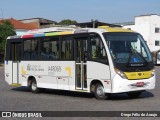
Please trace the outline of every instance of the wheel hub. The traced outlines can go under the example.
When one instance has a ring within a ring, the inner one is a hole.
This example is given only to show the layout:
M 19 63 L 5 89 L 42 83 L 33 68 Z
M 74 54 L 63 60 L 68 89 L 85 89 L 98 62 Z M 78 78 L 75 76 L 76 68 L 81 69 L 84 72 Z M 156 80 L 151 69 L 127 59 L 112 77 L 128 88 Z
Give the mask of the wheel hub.
M 32 90 L 34 90 L 35 91 L 37 87 L 38 86 L 34 83 L 32 83 Z
M 97 95 L 100 96 L 104 96 L 105 92 L 104 94 L 104 90 L 103 87 L 99 87 L 98 89 L 97 87 Z

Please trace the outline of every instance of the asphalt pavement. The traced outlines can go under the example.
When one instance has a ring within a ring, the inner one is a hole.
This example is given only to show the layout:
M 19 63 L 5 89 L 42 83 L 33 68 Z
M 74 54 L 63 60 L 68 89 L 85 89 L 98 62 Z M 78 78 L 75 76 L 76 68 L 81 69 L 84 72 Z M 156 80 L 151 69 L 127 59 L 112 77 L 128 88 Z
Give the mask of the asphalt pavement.
M 156 87 L 154 90 L 150 90 L 143 93 L 139 98 L 133 99 L 129 98 L 126 94 L 118 94 L 112 95 L 112 97 L 108 100 L 98 100 L 92 95 L 85 93 L 81 93 L 65 91 L 53 90 L 43 90 L 41 93 L 37 94 L 33 94 L 28 87 L 14 87 L 10 86 L 5 82 L 4 77 L 4 68 L 0 66 L 0 111 L 160 111 L 160 66 L 155 66 L 156 72 Z M 70 119 L 68 120 L 77 119 L 82 119 L 80 120 L 86 119 L 88 120 L 93 119 L 107 119 L 105 118 L 101 117 L 101 118 L 90 117 L 84 118 L 74 117 L 70 118 L 63 117 L 61 118 L 46 118 L 49 119 Z M 114 119 L 116 120 L 118 118 L 112 117 L 114 118 L 106 118 L 108 119 Z M 147 119 L 142 117 L 138 119 Z M 122 117 L 118 119 L 124 119 L 123 117 Z M 160 118 L 157 118 L 157 120 L 160 119 Z M 19 118 L 15 118 L 13 119 L 17 119 Z

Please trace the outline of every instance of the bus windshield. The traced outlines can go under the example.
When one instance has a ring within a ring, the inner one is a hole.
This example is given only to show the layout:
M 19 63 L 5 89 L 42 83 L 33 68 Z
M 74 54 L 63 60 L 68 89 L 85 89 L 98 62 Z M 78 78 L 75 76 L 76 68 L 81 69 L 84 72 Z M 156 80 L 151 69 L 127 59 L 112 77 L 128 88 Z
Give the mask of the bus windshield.
M 135 66 L 133 65 L 139 64 L 139 66 L 143 66 L 147 64 L 147 63 L 152 61 L 151 55 L 147 46 L 143 38 L 139 34 L 135 33 L 108 33 L 110 34 L 104 33 L 104 36 L 106 40 L 111 55 L 114 63 L 125 63 L 130 65 L 131 66 Z

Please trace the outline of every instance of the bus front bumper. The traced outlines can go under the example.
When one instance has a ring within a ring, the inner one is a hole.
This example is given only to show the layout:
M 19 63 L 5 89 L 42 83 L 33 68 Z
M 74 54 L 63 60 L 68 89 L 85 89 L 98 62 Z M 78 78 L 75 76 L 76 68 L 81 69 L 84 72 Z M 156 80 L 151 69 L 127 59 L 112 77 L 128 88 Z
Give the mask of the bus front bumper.
M 155 88 L 155 77 L 156 79 L 155 74 L 153 77 L 146 79 L 134 80 L 130 80 L 121 78 L 118 74 L 116 74 L 112 82 L 112 89 L 111 93 L 121 93 L 126 92 L 137 91 L 146 90 L 150 90 Z

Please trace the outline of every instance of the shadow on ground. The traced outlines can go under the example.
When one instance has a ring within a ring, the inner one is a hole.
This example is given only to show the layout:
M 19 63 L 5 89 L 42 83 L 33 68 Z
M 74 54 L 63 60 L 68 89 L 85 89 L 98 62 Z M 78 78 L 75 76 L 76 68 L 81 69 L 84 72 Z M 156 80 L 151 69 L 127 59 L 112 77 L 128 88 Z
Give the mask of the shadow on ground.
M 95 96 L 93 94 L 80 92 L 76 92 L 70 91 L 61 90 L 45 89 L 41 89 L 40 93 L 38 94 L 46 94 L 50 95 L 65 96 L 75 97 L 84 98 L 95 98 Z M 109 99 L 107 100 L 122 100 L 137 99 L 143 99 L 147 98 L 154 97 L 154 93 L 153 95 L 152 93 L 148 91 L 144 91 L 138 98 L 133 98 L 127 97 L 129 96 L 125 93 L 115 94 L 110 95 Z M 10 90 L 21 92 L 31 92 L 30 88 L 26 87 L 16 87 L 18 88 L 13 88 Z

